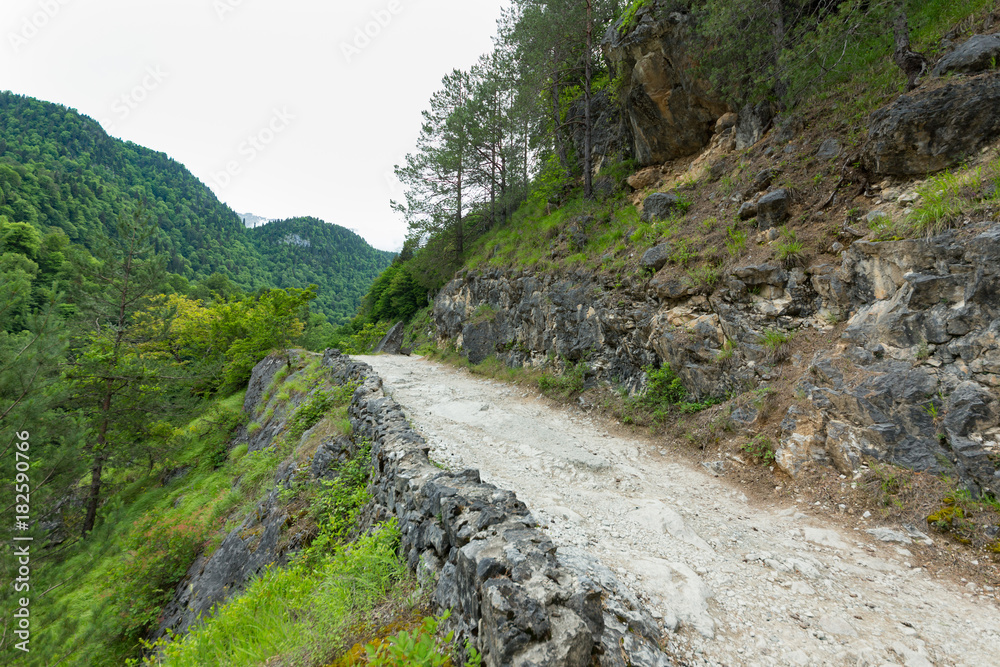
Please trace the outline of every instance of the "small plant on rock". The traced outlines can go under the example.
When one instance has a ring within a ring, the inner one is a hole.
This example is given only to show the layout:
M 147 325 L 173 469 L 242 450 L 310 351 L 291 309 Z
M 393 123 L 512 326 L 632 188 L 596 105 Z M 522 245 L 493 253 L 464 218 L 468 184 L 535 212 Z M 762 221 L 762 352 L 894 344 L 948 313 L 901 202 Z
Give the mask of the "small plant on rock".
M 790 351 L 790 344 L 793 337 L 793 333 L 780 331 L 776 329 L 767 329 L 761 336 L 761 345 L 765 348 L 768 361 L 774 365 L 788 358 Z
M 787 266 L 796 264 L 800 259 L 803 248 L 803 244 L 797 240 L 796 233 L 792 230 L 784 228 L 781 231 L 782 241 L 778 243 L 777 248 L 778 258 Z
M 748 454 L 757 461 L 766 464 L 774 462 L 775 458 L 775 451 L 773 443 L 766 435 L 758 434 L 752 439 L 741 446 L 741 450 Z

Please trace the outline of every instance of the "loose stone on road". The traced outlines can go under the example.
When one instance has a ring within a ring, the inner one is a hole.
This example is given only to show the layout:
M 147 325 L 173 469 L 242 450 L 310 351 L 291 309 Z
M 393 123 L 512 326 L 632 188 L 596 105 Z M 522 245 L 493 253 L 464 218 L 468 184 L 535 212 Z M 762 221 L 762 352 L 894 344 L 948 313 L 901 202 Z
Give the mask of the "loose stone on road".
M 866 534 L 823 523 L 792 506 L 776 508 L 752 505 L 742 492 L 690 462 L 640 440 L 613 436 L 601 422 L 571 408 L 554 407 L 520 387 L 475 377 L 466 371 L 409 356 L 358 357 L 373 367 L 431 448 L 430 459 L 450 469 L 479 468 L 483 480 L 517 493 L 559 548 L 579 547 L 596 556 L 656 613 L 668 633 L 668 650 L 691 665 L 711 665 L 990 666 L 1000 657 L 1000 609 L 995 605 L 911 566 L 912 555 L 903 545 L 878 542 Z

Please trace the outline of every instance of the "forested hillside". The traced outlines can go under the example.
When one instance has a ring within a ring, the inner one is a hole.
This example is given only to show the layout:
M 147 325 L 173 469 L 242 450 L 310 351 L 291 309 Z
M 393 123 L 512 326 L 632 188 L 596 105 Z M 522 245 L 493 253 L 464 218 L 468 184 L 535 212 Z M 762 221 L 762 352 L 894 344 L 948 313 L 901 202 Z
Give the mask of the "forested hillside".
M 325 314 L 331 322 L 340 322 L 354 315 L 361 303 L 362 291 L 359 286 L 369 286 L 391 261 L 393 254 L 373 248 L 354 232 L 340 226 L 328 224 L 315 218 L 303 217 L 273 222 L 247 231 L 249 244 L 260 256 L 261 274 L 268 277 L 268 283 L 275 286 L 304 288 L 311 284 L 317 285 L 319 296 L 313 306 L 314 310 Z
M 45 233 L 60 229 L 69 241 L 90 248 L 99 230 L 111 231 L 119 215 L 141 201 L 158 228 L 152 240 L 153 249 L 166 258 L 166 270 L 194 282 L 218 273 L 243 290 L 253 290 L 267 286 L 304 288 L 313 282 L 321 287 L 315 308 L 336 323 L 356 311 L 362 293 L 391 260 L 391 253 L 377 251 L 345 228 L 313 226 L 310 247 L 280 244 L 285 234 L 278 228 L 245 229 L 239 216 L 223 203 L 182 165 L 160 152 L 109 137 L 97 122 L 66 107 L 0 91 L 0 214 L 12 222 L 28 223 Z M 290 269 L 283 264 L 290 259 L 300 270 Z M 304 257 L 296 258 L 290 250 L 303 251 Z

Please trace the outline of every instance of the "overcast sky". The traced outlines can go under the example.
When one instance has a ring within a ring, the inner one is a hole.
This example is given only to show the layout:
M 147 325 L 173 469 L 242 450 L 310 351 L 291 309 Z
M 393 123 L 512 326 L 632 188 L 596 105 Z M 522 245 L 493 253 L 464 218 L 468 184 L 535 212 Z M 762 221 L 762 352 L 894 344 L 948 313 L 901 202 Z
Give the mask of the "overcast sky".
M 0 88 L 69 106 L 98 120 L 110 134 L 163 152 L 182 163 L 237 212 L 279 218 L 310 215 L 354 229 L 376 247 L 394 251 L 402 245 L 406 226 L 389 208 L 389 198 L 402 195 L 391 170 L 413 148 L 420 126 L 420 113 L 446 73 L 455 67 L 467 68 L 491 48 L 502 0 L 63 0 L 1 0 Z

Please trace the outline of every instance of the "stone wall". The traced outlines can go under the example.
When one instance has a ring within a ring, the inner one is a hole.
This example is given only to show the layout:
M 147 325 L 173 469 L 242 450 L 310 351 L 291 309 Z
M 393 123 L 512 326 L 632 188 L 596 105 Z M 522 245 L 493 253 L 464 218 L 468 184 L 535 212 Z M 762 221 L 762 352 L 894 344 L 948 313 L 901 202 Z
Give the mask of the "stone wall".
M 445 472 L 430 463 L 424 441 L 409 425 L 401 408 L 387 395 L 378 376 L 366 365 L 357 363 L 333 350 L 323 358 L 337 382 L 359 381 L 349 412 L 356 438 L 372 442 L 374 506 L 369 517 L 372 522 L 397 517 L 402 531 L 402 550 L 411 569 L 435 578 L 433 601 L 438 609 L 452 609 L 451 623 L 459 640 L 469 639 L 483 655 L 485 665 L 544 666 L 634 665 L 665 666 L 673 664 L 657 646 L 663 631 L 642 604 L 599 562 L 581 550 L 557 548 L 538 527 L 531 514 L 513 493 L 482 482 L 477 471 Z

